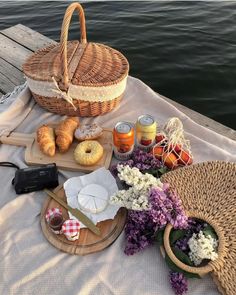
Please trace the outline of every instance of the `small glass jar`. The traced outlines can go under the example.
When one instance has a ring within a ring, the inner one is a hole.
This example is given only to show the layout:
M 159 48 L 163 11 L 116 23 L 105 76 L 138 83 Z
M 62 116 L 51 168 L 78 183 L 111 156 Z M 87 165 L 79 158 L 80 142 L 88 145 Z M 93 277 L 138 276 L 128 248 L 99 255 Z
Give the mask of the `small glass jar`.
M 50 218 L 48 223 L 50 228 L 55 232 L 60 232 L 63 224 L 64 222 L 63 216 L 61 214 L 57 213 L 53 214 Z

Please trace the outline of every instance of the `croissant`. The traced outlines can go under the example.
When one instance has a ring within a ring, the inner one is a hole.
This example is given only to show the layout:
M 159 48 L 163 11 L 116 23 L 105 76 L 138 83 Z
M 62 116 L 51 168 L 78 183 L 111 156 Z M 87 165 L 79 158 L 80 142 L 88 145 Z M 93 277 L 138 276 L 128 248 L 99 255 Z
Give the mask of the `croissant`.
M 46 155 L 51 156 L 51 157 L 55 155 L 55 148 L 56 150 L 55 142 L 54 129 L 46 125 L 42 125 L 37 131 L 37 141 L 39 145 L 40 150 Z
M 56 136 L 56 144 L 58 147 L 60 152 L 64 153 L 65 152 L 68 150 L 73 141 L 74 133 L 75 129 L 78 127 L 79 123 L 79 119 L 76 117 L 69 117 L 63 121 L 57 126 L 55 130 Z

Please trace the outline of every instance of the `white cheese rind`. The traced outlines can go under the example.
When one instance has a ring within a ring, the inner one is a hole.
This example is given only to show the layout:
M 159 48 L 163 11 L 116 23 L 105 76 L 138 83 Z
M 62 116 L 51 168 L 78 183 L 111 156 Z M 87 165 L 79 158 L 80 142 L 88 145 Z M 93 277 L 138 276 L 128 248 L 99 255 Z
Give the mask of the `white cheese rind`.
M 81 209 L 87 212 L 95 214 L 102 212 L 107 206 L 108 204 L 108 194 L 107 190 L 103 187 L 99 185 L 95 184 L 91 184 L 89 185 L 88 185 L 82 189 L 81 190 L 78 195 L 78 202 Z

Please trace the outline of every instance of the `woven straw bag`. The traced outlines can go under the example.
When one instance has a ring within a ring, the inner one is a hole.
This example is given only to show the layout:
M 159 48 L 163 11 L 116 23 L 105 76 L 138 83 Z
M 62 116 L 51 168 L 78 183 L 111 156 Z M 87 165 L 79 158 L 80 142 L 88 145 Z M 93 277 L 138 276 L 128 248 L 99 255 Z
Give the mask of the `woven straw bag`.
M 127 59 L 118 51 L 102 44 L 87 42 L 84 12 L 82 6 L 78 3 L 72 3 L 67 9 L 64 16 L 61 32 L 60 44 L 54 44 L 39 50 L 29 57 L 23 66 L 23 71 L 25 75 L 30 89 L 34 97 L 38 104 L 50 111 L 61 115 L 78 116 L 97 116 L 108 112 L 115 108 L 119 103 L 126 87 L 129 65 Z M 68 41 L 68 31 L 72 15 L 76 9 L 79 15 L 81 35 L 80 41 Z
M 236 293 L 236 201 L 236 163 L 223 162 L 219 161 L 212 161 L 193 165 L 175 170 L 162 176 L 161 180 L 170 184 L 171 189 L 176 190 L 182 201 L 185 211 L 188 216 L 198 218 L 204 220 L 212 226 L 218 236 L 219 243 L 218 250 L 218 258 L 214 261 L 210 261 L 206 266 L 198 267 L 192 267 L 185 264 L 176 258 L 170 246 L 169 237 L 172 227 L 170 224 L 166 226 L 164 234 L 164 247 L 167 254 L 174 263 L 183 270 L 201 275 L 211 272 L 213 279 L 216 283 L 220 292 L 225 295 L 235 295 Z

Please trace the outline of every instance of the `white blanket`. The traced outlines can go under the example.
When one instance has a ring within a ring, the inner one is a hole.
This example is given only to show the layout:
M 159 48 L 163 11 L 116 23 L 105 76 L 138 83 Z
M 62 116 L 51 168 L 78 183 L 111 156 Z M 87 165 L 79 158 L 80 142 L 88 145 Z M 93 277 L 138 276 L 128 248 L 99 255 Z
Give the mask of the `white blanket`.
M 46 196 L 41 192 L 33 193 L 17 196 L 12 188 L 11 181 L 14 176 L 14 169 L 0 167 L 0 181 L 1 187 L 0 208 L 0 271 L 1 275 L 0 284 L 0 294 L 7 295 L 38 295 L 63 295 L 67 294 L 74 295 L 100 294 L 107 295 L 113 294 L 126 295 L 134 294 L 139 295 L 169 295 L 174 294 L 168 280 L 168 269 L 157 247 L 151 247 L 140 253 L 129 257 L 124 254 L 124 234 L 122 233 L 116 242 L 102 252 L 81 257 L 62 253 L 51 245 L 44 237 L 40 225 L 40 212 Z M 164 100 L 138 79 L 129 77 L 126 91 L 120 107 L 112 112 L 96 118 L 84 118 L 81 122 L 96 122 L 105 127 L 113 128 L 116 122 L 123 120 L 135 122 L 138 116 L 145 113 L 153 115 L 161 126 L 169 117 L 178 116 L 182 121 L 188 137 L 190 139 L 195 162 L 200 162 L 208 160 L 217 160 L 236 161 L 236 142 L 213 132 L 197 124 L 170 104 Z M 31 99 L 28 87 L 12 96 L 11 103 L 0 104 L 0 134 L 4 132 L 14 130 L 18 132 L 32 133 L 40 124 L 59 120 L 59 116 L 48 112 L 41 108 Z M 219 294 L 209 275 L 201 279 L 189 279 L 189 295 L 214 295 Z M 24 160 L 24 148 L 6 145 L 0 145 L 0 161 L 12 161 L 22 168 L 27 166 Z M 79 172 L 60 171 L 60 183 L 64 182 L 66 178 L 81 174 Z

